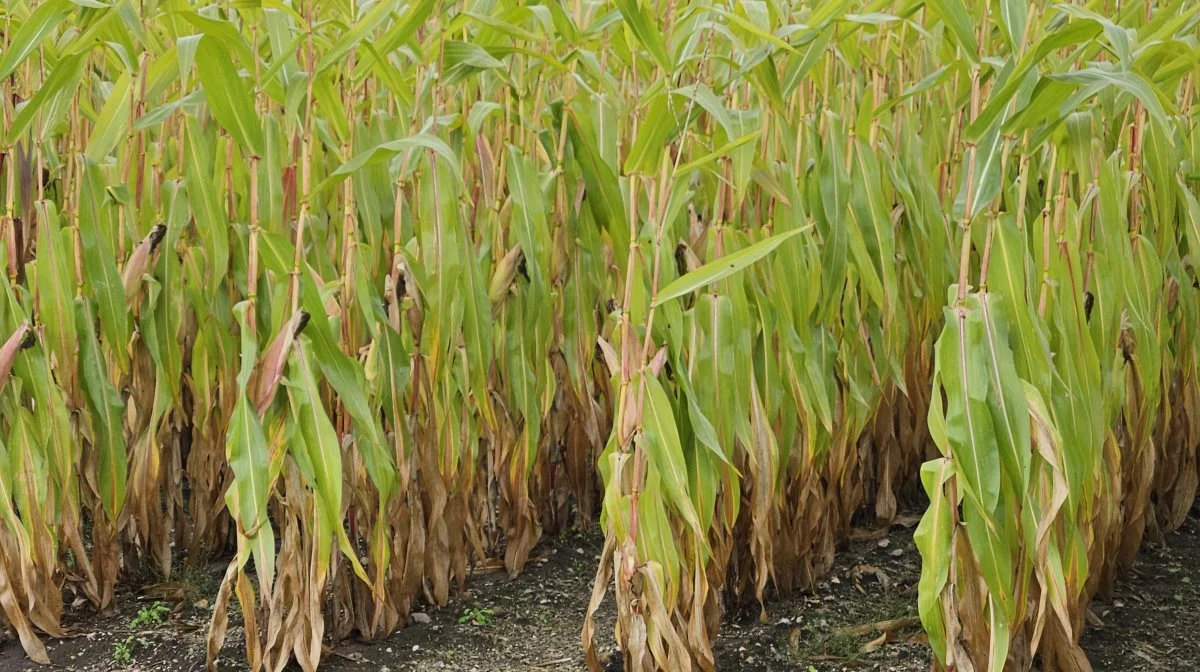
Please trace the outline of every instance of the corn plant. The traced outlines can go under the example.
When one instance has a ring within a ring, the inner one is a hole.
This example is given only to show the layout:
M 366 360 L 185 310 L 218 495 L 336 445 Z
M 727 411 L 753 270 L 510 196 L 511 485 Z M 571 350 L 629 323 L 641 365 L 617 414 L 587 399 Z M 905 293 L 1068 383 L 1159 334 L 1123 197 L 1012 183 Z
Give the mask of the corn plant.
M 1141 543 L 1179 526 L 1196 495 L 1200 443 L 1195 250 L 1200 249 L 1195 116 L 1197 9 L 1183 0 L 1118 5 L 897 0 L 823 2 L 432 2 L 21 0 L 6 4 L 0 52 L 0 229 L 4 271 L 0 321 L 0 608 L 32 660 L 49 660 L 36 632 L 60 637 L 64 590 L 107 610 L 126 567 L 228 560 L 206 643 L 210 670 L 225 640 L 231 600 L 239 600 L 250 669 L 317 668 L 324 641 L 382 637 L 405 624 L 417 601 L 443 605 L 482 564 L 520 573 L 543 534 L 600 518 L 606 541 L 581 639 L 589 664 L 597 669 L 594 616 L 611 588 L 627 670 L 716 668 L 711 648 L 727 605 L 808 587 L 828 568 L 855 515 L 888 523 L 904 498 L 931 503 L 916 536 L 924 559 L 920 609 L 938 663 L 964 668 L 1028 666 L 1039 653 L 1051 667 L 1087 669 L 1077 644 L 1088 599 L 1130 566 Z
M 925 464 L 921 475 L 932 502 L 916 535 L 923 557 L 920 612 L 939 662 L 968 669 L 1028 669 L 1037 653 L 1049 669 L 1091 669 L 1077 642 L 1088 602 L 1097 591 L 1110 591 L 1116 570 L 1130 567 L 1148 524 L 1166 529 L 1182 520 L 1169 504 L 1156 516 L 1150 505 L 1158 459 L 1172 472 L 1195 455 L 1195 444 L 1171 429 L 1172 406 L 1189 404 L 1184 382 L 1195 375 L 1187 359 L 1163 355 L 1197 347 L 1185 322 L 1195 299 L 1195 274 L 1181 261 L 1196 249 L 1186 204 L 1194 199 L 1183 177 L 1179 148 L 1188 145 L 1191 81 L 1187 71 L 1144 51 L 1148 42 L 1195 43 L 1195 11 L 1146 5 L 1106 16 L 1081 7 L 1040 7 L 1020 23 L 1003 14 L 1008 40 L 1005 66 L 992 73 L 973 65 L 958 179 L 965 195 L 959 216 L 960 268 L 936 350 L 930 429 L 944 456 Z M 1195 498 L 1190 476 L 1162 480 L 1160 496 Z M 987 24 L 980 24 L 978 43 L 985 41 Z
M 5 292 L 5 443 L 9 446 L 6 532 L 11 555 L 5 613 L 34 659 L 46 660 L 32 628 L 58 636 L 63 583 L 107 609 L 123 565 L 148 562 L 167 575 L 174 563 L 233 553 L 215 605 L 209 643 L 210 666 L 223 642 L 232 597 L 243 605 L 248 662 L 276 670 L 294 657 L 306 670 L 317 667 L 323 636 L 383 636 L 405 621 L 415 598 L 444 603 L 476 563 L 502 552 L 508 570 L 518 572 L 544 529 L 588 521 L 595 507 L 594 451 L 607 427 L 607 405 L 591 374 L 604 257 L 597 240 L 570 235 L 562 142 L 552 163 L 536 142 L 549 101 L 506 98 L 505 90 L 534 90 L 540 73 L 510 75 L 481 44 L 536 62 L 528 11 L 490 23 L 459 12 L 450 26 L 432 3 L 213 7 L 181 3 L 80 6 L 55 1 L 7 8 L 3 63 Z M 443 114 L 462 114 L 454 130 L 446 129 Z M 451 104 L 447 86 L 470 93 Z M 463 20 L 479 40 L 464 43 Z

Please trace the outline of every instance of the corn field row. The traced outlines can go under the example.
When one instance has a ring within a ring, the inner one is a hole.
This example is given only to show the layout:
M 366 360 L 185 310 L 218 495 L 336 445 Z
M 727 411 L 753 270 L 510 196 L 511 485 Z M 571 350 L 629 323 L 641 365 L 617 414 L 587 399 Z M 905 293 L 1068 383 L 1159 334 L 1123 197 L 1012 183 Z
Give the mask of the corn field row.
M 383 637 L 405 624 L 416 603 L 444 604 L 481 562 L 519 573 L 542 536 L 600 519 L 606 542 L 581 640 L 590 666 L 597 670 L 596 637 L 615 636 L 629 670 L 714 670 L 712 647 L 727 605 L 811 586 L 828 568 L 855 515 L 890 522 L 901 499 L 930 502 L 915 537 L 923 558 L 918 608 L 939 667 L 967 670 L 1091 669 L 1078 644 L 1088 602 L 1133 563 L 1138 547 L 1181 524 L 1196 495 L 1200 441 L 1200 134 L 1194 102 L 1200 71 L 1200 4 L 1185 0 L 1054 2 L 936 0 L 447 2 L 443 0 L 12 0 L 2 9 L 0 399 L 0 608 L 32 661 L 48 661 L 41 638 L 61 636 L 64 603 L 80 598 L 105 611 L 129 569 L 228 559 L 207 638 L 210 669 L 225 639 L 231 600 L 240 602 L 250 669 L 318 668 L 323 642 Z M 592 616 L 607 598 L 616 600 L 616 633 L 597 633 Z

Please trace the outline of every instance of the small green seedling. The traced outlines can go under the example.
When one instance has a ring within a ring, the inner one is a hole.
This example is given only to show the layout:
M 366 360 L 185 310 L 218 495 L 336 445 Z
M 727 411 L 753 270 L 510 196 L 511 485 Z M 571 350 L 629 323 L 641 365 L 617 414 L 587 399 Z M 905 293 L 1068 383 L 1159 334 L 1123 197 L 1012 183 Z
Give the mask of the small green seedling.
M 461 624 L 472 623 L 476 625 L 486 626 L 492 624 L 494 614 L 494 610 L 490 608 L 471 607 L 464 610 L 457 621 Z
M 161 602 L 157 601 L 151 605 L 140 609 L 136 617 L 131 620 L 130 625 L 130 629 L 135 630 L 148 625 L 158 625 L 163 623 L 166 617 L 171 611 L 169 607 Z
M 130 663 L 133 658 L 133 651 L 134 637 L 131 635 L 124 640 L 114 643 L 113 657 L 115 661 L 124 665 Z

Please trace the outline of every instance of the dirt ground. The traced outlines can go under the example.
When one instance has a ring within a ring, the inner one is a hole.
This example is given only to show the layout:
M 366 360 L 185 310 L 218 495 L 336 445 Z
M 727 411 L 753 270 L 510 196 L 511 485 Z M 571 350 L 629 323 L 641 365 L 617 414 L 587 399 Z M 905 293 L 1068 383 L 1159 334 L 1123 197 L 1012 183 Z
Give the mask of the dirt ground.
M 341 672 L 389 672 L 439 670 L 462 672 L 524 672 L 584 670 L 578 637 L 603 539 L 596 529 L 546 541 L 525 573 L 511 582 L 502 572 L 477 576 L 466 592 L 443 608 L 425 611 L 419 622 L 379 642 L 344 642 L 326 657 L 320 669 Z M 840 554 L 833 572 L 811 593 L 775 599 L 768 603 L 768 622 L 760 624 L 757 604 L 728 613 L 716 649 L 719 670 L 829 672 L 848 670 L 911 672 L 928 670 L 930 654 L 915 616 L 919 558 L 910 538 L 916 517 L 903 517 L 889 530 L 860 532 Z M 1135 573 L 1119 586 L 1111 601 L 1093 604 L 1091 627 L 1082 644 L 1097 671 L 1200 669 L 1195 637 L 1200 628 L 1200 523 L 1193 517 L 1161 547 L 1144 549 Z M 82 609 L 68 616 L 66 625 L 75 636 L 47 643 L 54 669 L 84 672 L 145 671 L 193 672 L 204 669 L 204 637 L 222 566 L 206 571 L 191 571 L 149 596 L 125 590 L 120 597 L 118 614 L 94 615 Z M 11 636 L 0 643 L 0 672 L 36 670 Z M 619 657 L 612 655 L 612 599 L 600 613 L 598 637 L 613 671 L 621 669 Z M 219 664 L 221 670 L 243 670 L 240 631 L 233 623 Z

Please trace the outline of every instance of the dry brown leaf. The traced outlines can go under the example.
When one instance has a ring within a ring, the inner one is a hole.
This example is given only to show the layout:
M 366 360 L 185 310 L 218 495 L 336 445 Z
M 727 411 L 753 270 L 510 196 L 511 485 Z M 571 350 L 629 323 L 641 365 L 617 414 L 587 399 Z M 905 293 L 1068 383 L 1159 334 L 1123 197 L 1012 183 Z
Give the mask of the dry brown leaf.
M 851 542 L 874 541 L 885 538 L 889 531 L 887 527 L 874 528 L 876 529 L 864 528 L 855 528 L 851 530 L 849 537 Z
M 860 649 L 860 653 L 867 654 L 875 651 L 881 648 L 890 641 L 894 641 L 894 636 L 890 631 L 886 631 L 878 637 L 864 644 Z
M 861 564 L 856 566 L 852 569 L 851 574 L 856 586 L 861 588 L 860 581 L 861 577 L 868 574 L 874 576 L 882 588 L 886 591 L 891 587 L 892 582 L 889 576 L 880 568 L 873 565 Z
M 206 643 L 206 667 L 209 672 L 217 672 L 216 660 L 224 643 L 228 624 L 228 605 L 232 595 L 233 587 L 238 575 L 237 559 L 235 558 L 228 567 L 219 589 L 211 618 Z
M 903 617 L 841 628 L 834 631 L 835 636 L 863 636 L 878 631 L 888 632 L 911 627 L 920 627 L 920 620 L 918 616 L 906 616 Z

